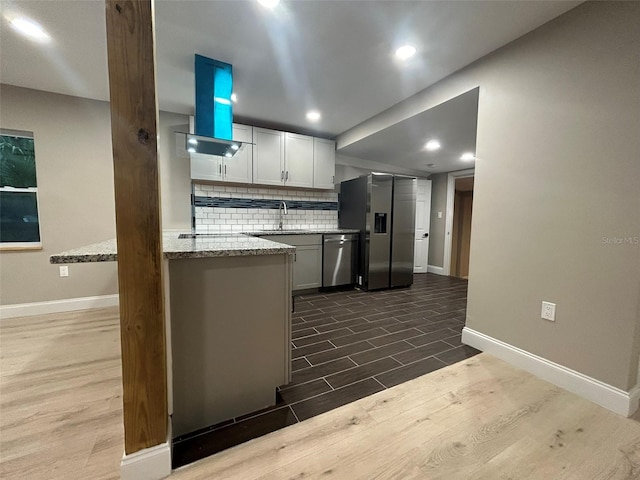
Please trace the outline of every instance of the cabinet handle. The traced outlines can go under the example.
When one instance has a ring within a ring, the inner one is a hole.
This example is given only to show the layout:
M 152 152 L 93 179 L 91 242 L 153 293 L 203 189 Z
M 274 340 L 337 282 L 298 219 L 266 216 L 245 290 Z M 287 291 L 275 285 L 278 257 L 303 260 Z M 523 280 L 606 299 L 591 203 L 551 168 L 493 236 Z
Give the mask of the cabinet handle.
M 290 172 L 286 171 L 285 181 L 288 181 L 289 177 L 289 173 Z
M 226 177 L 227 172 L 227 168 L 226 163 L 224 167 L 224 173 Z
M 281 180 L 284 180 L 284 171 L 281 171 Z
M 222 172 L 222 166 L 223 165 L 219 164 L 219 173 L 221 176 Z
M 294 262 L 298 261 L 297 260 L 297 253 L 294 253 Z

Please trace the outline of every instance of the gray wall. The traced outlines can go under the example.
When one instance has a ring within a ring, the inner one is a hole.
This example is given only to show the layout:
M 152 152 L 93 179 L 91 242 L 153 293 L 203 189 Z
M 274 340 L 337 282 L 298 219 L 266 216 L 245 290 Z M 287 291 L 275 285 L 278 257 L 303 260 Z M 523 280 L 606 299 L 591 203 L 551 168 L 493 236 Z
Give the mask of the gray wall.
M 588 2 L 340 136 L 337 145 L 346 145 L 479 85 L 480 91 L 467 319 L 468 327 L 627 391 L 636 383 L 638 362 L 640 279 L 640 246 L 636 243 L 607 243 L 605 239 L 640 237 L 640 70 L 637 63 L 640 50 L 640 2 Z M 539 319 L 542 300 L 558 303 L 555 324 Z
M 29 131 L 34 133 L 38 187 L 39 215 L 43 248 L 39 251 L 0 252 L 0 305 L 25 303 L 117 293 L 117 272 L 115 263 L 69 266 L 69 277 L 59 278 L 58 266 L 49 264 L 49 255 L 65 250 L 115 237 L 115 224 L 110 121 L 108 104 L 89 100 L 2 85 L 0 89 L 0 124 L 2 128 Z
M 0 305 L 37 302 L 117 293 L 117 263 L 74 264 L 69 266 L 69 277 L 59 278 L 58 266 L 49 264 L 48 258 L 52 254 L 115 237 L 115 220 L 110 119 L 109 103 L 4 85 L 0 85 L 0 128 L 34 131 L 40 220 L 43 249 L 39 251 L 0 252 Z M 188 129 L 188 116 L 161 112 L 159 122 L 159 146 L 163 229 L 190 230 L 190 184 L 188 159 L 176 156 L 176 138 L 173 131 Z
M 429 236 L 429 253 L 428 262 L 429 266 L 444 267 L 444 250 L 446 218 L 447 187 L 448 177 L 448 173 L 433 174 L 429 178 L 432 182 L 431 209 L 431 214 Z M 437 217 L 438 212 L 442 212 L 442 218 Z

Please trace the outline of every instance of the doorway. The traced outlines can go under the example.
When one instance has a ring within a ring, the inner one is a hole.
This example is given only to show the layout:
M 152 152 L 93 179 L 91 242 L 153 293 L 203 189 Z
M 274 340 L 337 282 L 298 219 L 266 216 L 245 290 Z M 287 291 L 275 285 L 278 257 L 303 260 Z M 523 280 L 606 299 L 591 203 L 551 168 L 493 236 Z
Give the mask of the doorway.
M 444 275 L 468 278 L 469 256 L 473 194 L 473 187 L 474 169 L 448 173 L 447 190 L 444 265 L 443 271 Z
M 450 275 L 464 279 L 468 279 L 472 210 L 474 177 L 455 178 L 454 206 L 453 213 L 452 242 L 450 270 Z

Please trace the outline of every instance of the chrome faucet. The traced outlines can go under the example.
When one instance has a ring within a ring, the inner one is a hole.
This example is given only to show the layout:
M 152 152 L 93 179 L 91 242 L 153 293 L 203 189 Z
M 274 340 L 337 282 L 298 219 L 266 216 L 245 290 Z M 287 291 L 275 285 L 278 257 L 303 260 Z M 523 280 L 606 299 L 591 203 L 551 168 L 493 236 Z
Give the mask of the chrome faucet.
M 279 208 L 279 230 L 283 230 L 283 215 L 287 215 L 287 207 L 286 203 L 283 199 L 280 203 Z

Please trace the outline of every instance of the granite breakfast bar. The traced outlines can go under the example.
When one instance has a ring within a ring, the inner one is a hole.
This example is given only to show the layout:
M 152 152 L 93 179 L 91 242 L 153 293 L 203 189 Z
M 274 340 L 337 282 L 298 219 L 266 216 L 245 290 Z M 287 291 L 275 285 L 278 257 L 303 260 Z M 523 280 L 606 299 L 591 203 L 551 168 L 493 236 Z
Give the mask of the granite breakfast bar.
M 290 382 L 290 365 L 292 258 L 295 247 L 243 234 L 221 234 L 191 238 L 178 238 L 178 233 L 164 233 L 163 238 L 167 353 L 168 399 L 173 439 L 204 428 L 273 405 L 276 401 L 276 387 Z M 61 264 L 117 261 L 116 240 L 110 240 L 50 256 L 51 263 Z

